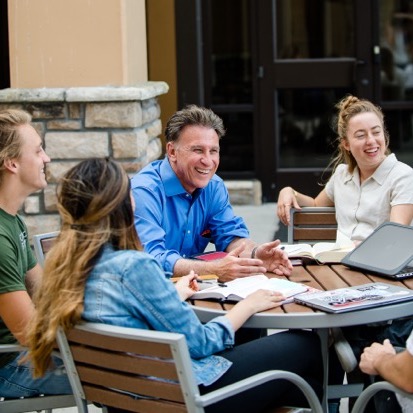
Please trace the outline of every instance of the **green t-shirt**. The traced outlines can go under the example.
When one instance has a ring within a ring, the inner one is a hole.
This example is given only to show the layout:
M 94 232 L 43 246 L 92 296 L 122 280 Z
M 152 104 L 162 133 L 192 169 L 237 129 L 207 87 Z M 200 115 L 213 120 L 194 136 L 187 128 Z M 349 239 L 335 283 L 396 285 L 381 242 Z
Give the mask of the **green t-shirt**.
M 0 209 L 0 294 L 15 291 L 26 291 L 25 278 L 27 271 L 33 268 L 36 264 L 36 260 L 30 247 L 28 240 L 28 235 L 27 228 L 21 217 L 8 214 L 4 210 Z M 0 317 L 0 344 L 6 344 L 17 343 L 17 341 Z M 0 366 L 4 365 L 7 361 L 15 357 L 15 353 L 4 353 L 0 355 Z

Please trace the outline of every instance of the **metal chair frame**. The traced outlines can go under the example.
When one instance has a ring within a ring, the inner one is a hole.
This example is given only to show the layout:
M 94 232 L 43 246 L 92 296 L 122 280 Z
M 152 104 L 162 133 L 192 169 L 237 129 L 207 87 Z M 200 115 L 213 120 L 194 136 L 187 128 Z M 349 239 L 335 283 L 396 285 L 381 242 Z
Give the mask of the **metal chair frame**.
M 380 381 L 374 383 L 370 385 L 365 389 L 362 392 L 357 399 L 352 409 L 352 413 L 363 413 L 368 403 L 373 396 L 379 392 L 383 390 L 390 391 L 408 398 L 413 400 L 413 393 L 408 393 L 397 387 L 389 382 L 385 381 Z

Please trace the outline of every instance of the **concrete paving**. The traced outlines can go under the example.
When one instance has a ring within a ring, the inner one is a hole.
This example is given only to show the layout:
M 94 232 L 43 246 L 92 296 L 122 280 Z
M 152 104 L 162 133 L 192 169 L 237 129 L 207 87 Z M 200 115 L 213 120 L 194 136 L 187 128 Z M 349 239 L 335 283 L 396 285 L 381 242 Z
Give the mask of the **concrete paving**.
M 243 217 L 250 232 L 250 238 L 258 243 L 262 243 L 274 240 L 275 234 L 279 232 L 280 227 L 278 218 L 276 214 L 276 203 L 266 203 L 258 206 L 244 205 L 236 205 L 233 207 L 236 215 Z

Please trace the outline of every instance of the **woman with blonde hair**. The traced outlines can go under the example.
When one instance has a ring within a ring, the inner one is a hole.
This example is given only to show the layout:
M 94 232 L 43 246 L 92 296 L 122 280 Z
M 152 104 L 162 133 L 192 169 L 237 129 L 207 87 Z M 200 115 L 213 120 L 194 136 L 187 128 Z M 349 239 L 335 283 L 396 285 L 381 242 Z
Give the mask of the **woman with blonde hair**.
M 384 123 L 384 115 L 380 108 L 368 100 L 349 95 L 337 103 L 337 151 L 329 165 L 333 168 L 333 173 L 325 186 L 315 198 L 300 193 L 290 187 L 283 188 L 279 194 L 277 209 L 278 216 L 285 225 L 290 225 L 290 211 L 292 207 L 298 209 L 304 206 L 319 207 L 335 207 L 338 229 L 357 245 L 367 237 L 379 226 L 386 221 L 390 221 L 410 226 L 413 218 L 413 168 L 399 161 L 389 150 L 389 135 Z M 344 338 L 340 329 L 333 329 L 336 352 L 345 371 L 349 372 L 355 369 L 363 348 L 370 345 L 374 342 L 389 339 L 394 346 L 403 346 L 413 328 L 413 318 L 393 320 L 390 324 L 354 327 L 343 329 Z M 388 405 L 383 411 L 390 411 Z M 351 342 L 350 346 L 345 337 Z M 332 361 L 331 366 L 337 365 Z
M 369 101 L 348 95 L 337 104 L 338 113 L 337 120 L 337 152 L 330 163 L 334 172 L 323 190 L 314 198 L 298 192 L 289 186 L 280 191 L 277 204 L 278 217 L 286 225 L 290 224 L 290 208 L 313 207 L 335 207 L 338 230 L 357 243 L 363 240 L 385 221 L 391 221 L 410 226 L 413 218 L 413 171 L 411 167 L 397 160 L 396 156 L 389 151 L 389 135 L 384 123 L 384 115 L 380 108 Z
M 195 375 L 202 394 L 262 371 L 281 369 L 295 372 L 306 379 L 320 395 L 322 391 L 322 366 L 319 340 L 315 333 L 307 331 L 284 332 L 272 335 L 234 347 L 234 332 L 254 313 L 278 306 L 283 297 L 265 290 L 258 291 L 235 305 L 226 315 L 202 324 L 186 301 L 193 293 L 189 283 L 196 283 L 197 275 L 192 272 L 181 278 L 176 285 L 166 278 L 158 262 L 150 255 L 142 252 L 133 219 L 133 204 L 128 176 L 118 163 L 104 159 L 90 159 L 82 162 L 68 171 L 58 185 L 58 207 L 62 220 L 61 232 L 55 244 L 46 257 L 43 281 L 35 300 L 37 311 L 30 330 L 30 352 L 36 374 L 41 375 L 48 365 L 59 325 L 66 331 L 82 320 L 139 328 L 182 333 L 186 337 Z M 263 385 L 208 407 L 207 412 L 235 411 L 239 412 L 262 411 L 271 406 L 293 403 L 306 404 L 300 392 L 284 381 L 275 381 Z

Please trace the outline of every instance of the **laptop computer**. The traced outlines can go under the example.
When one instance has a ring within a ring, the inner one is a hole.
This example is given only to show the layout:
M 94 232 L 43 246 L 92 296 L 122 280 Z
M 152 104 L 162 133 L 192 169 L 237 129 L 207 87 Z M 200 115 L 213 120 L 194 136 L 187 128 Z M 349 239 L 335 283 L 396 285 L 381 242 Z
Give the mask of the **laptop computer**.
M 330 313 L 338 313 L 393 304 L 398 302 L 413 301 L 413 291 L 405 287 L 378 282 L 368 283 L 368 284 L 325 291 L 298 294 L 294 297 L 294 301 L 312 308 L 315 308 Z
M 390 222 L 386 222 L 381 225 L 368 237 L 342 259 L 341 263 L 351 268 L 364 271 L 385 277 L 398 280 L 413 277 L 413 227 Z

